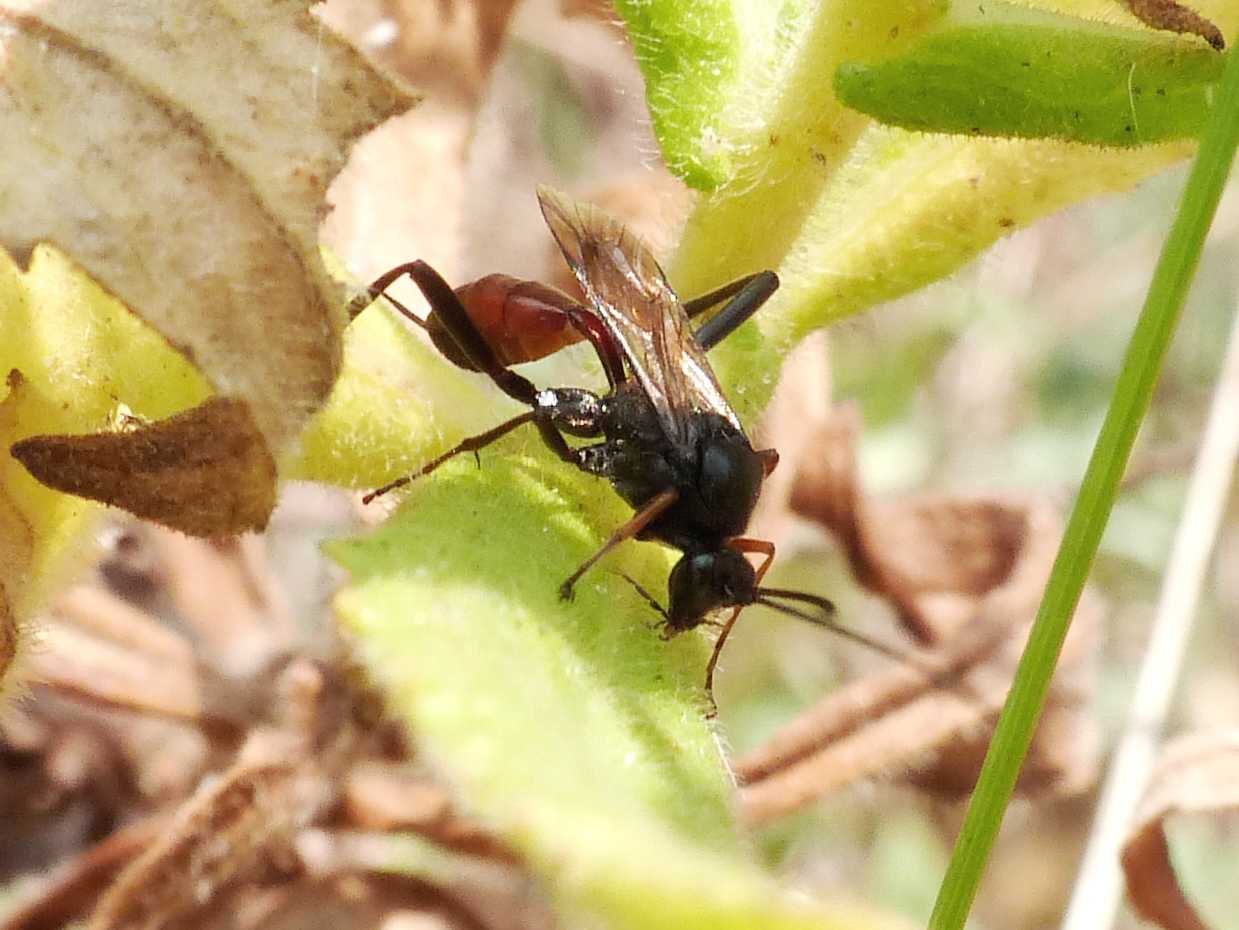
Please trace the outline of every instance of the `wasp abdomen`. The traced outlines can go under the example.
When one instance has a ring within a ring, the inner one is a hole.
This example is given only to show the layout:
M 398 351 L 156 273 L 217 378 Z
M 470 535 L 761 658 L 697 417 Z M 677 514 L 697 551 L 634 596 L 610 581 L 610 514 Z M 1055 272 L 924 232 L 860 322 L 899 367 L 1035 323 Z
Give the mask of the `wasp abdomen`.
M 470 319 L 500 362 L 506 366 L 540 359 L 583 338 L 571 320 L 579 305 L 561 291 L 547 285 L 502 274 L 490 274 L 454 290 Z M 437 348 L 456 365 L 474 370 L 433 312 L 426 322 L 428 331 Z

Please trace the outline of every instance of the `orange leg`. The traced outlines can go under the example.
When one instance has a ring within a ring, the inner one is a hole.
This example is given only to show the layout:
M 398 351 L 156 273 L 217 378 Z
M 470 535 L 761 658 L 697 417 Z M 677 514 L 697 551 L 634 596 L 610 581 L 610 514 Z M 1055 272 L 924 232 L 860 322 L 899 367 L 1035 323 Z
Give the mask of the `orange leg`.
M 723 647 L 745 605 L 740 605 L 733 609 L 732 613 L 723 624 L 722 629 L 715 642 L 712 654 L 706 668 L 705 689 L 710 701 L 712 710 L 708 716 L 715 717 L 717 710 L 713 696 L 713 682 L 715 670 Z M 728 546 L 742 553 L 755 553 L 765 556 L 755 572 L 755 586 L 760 584 L 773 561 L 775 554 L 775 545 L 769 541 L 740 537 L 728 541 Z
M 628 521 L 616 530 L 596 552 L 573 572 L 563 583 L 560 588 L 560 599 L 568 600 L 573 597 L 573 587 L 580 577 L 609 552 L 621 543 L 634 537 L 671 507 L 680 496 L 676 488 L 670 488 L 657 495 Z

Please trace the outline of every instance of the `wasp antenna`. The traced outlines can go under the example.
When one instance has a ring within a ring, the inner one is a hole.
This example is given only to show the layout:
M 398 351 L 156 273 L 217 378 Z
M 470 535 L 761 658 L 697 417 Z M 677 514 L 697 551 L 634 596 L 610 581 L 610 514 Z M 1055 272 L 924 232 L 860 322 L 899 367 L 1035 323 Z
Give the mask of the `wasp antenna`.
M 768 596 L 810 604 L 819 608 L 826 616 L 833 617 L 836 612 L 834 603 L 825 598 L 805 592 L 766 587 L 756 589 L 759 596 Z
M 866 647 L 897 662 L 906 662 L 911 658 L 907 652 L 883 643 L 839 624 L 834 618 L 835 609 L 833 603 L 826 599 L 807 593 L 781 589 L 759 588 L 754 602 L 829 630 L 844 638 Z M 769 598 L 777 598 L 807 603 L 820 608 L 821 613 L 810 613 Z

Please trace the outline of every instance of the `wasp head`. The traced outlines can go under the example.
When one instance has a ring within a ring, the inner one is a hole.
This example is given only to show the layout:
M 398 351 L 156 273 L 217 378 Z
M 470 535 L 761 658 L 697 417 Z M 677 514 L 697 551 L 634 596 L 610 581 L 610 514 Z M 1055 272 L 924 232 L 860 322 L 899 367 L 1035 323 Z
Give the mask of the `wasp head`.
M 672 570 L 668 581 L 669 601 L 666 622 L 666 633 L 670 636 L 692 629 L 701 624 L 712 611 L 722 608 L 752 604 L 757 600 L 756 574 L 754 568 L 741 553 L 729 548 L 685 555 Z

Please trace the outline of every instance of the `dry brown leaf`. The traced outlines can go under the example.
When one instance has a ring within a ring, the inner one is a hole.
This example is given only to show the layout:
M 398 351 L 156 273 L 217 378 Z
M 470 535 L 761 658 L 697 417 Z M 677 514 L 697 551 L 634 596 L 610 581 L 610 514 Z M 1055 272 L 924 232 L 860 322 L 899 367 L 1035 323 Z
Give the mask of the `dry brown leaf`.
M 262 540 L 252 537 L 232 538 L 207 545 L 181 535 L 152 528 L 145 533 L 147 543 L 170 579 L 166 593 L 173 607 L 192 631 L 201 656 L 231 676 L 251 675 L 268 664 L 295 639 L 296 623 L 282 597 L 261 577 L 267 568 Z
M 198 797 L 179 812 L 176 821 L 160 839 L 126 867 L 119 879 L 101 899 L 90 924 L 92 930 L 154 930 L 158 928 L 186 926 L 196 912 L 224 887 L 255 868 L 280 845 L 290 843 L 299 807 L 294 801 L 299 768 L 297 761 L 272 758 L 259 762 L 243 762 L 199 793 Z
M 1191 9 L 1175 0 L 1119 0 L 1129 11 L 1143 22 L 1155 28 L 1182 33 L 1198 35 L 1208 41 L 1211 46 L 1220 51 L 1224 49 L 1226 43 L 1221 31 L 1213 22 Z
M 98 587 L 79 586 L 58 599 L 41 629 L 40 648 L 32 651 L 26 673 L 31 684 L 43 684 L 95 702 L 192 722 L 205 718 L 202 673 L 187 642 Z
M 1122 863 L 1130 902 L 1143 917 L 1169 930 L 1207 930 L 1207 926 L 1185 894 L 1175 874 L 1165 830 L 1167 820 L 1178 815 L 1203 815 L 1217 817 L 1239 811 L 1239 731 L 1192 734 L 1180 737 L 1167 745 L 1153 774 L 1122 852 Z
M 116 874 L 153 843 L 167 829 L 169 817 L 151 816 L 122 827 L 72 863 L 69 869 L 58 876 L 42 895 L 11 912 L 0 925 L 0 930 L 59 930 L 85 913 Z
M 856 781 L 876 777 L 900 777 L 936 793 L 953 796 L 970 791 L 1057 549 L 1061 525 L 1055 506 L 1040 499 L 961 499 L 933 495 L 871 502 L 859 488 L 854 452 L 859 417 L 848 407 L 827 418 L 810 440 L 792 491 L 792 507 L 836 533 L 860 582 L 892 603 L 913 635 L 929 645 L 896 667 L 855 682 L 821 700 L 736 764 L 745 816 L 761 821 L 783 814 Z M 1092 634 L 1098 620 L 1096 601 L 1083 600 L 1019 787 L 1024 793 L 1078 791 L 1091 781 L 1095 767 L 1096 735 L 1087 707 L 1092 687 Z
M 243 441 L 249 443 L 255 427 L 273 456 L 287 450 L 330 391 L 341 361 L 341 295 L 318 256 L 317 231 L 325 191 L 355 137 L 409 105 L 410 99 L 297 3 L 130 2 L 123 5 L 5 0 L 0 5 L 3 32 L 3 78 L 0 89 L 0 244 L 24 261 L 38 242 L 55 244 L 194 363 L 219 393 L 247 406 L 252 417 Z M 180 526 L 190 532 L 230 532 L 191 507 Z M 154 518 L 172 522 L 181 516 L 170 497 Z M 111 437 L 117 447 L 143 442 L 136 434 Z M 235 476 L 222 474 L 215 487 L 222 491 Z M 129 492 L 113 489 L 107 496 L 118 501 Z
M 62 491 L 123 508 L 137 516 L 199 536 L 219 536 L 263 529 L 274 505 L 276 470 L 273 458 L 255 425 L 248 405 L 239 399 L 219 397 L 171 418 L 125 431 L 77 436 L 34 436 L 15 443 L 10 451 L 40 482 Z
M 212 543 L 125 518 L 108 535 L 124 571 L 103 565 L 94 579 L 59 596 L 42 624 L 45 635 L 30 656 L 30 700 L 0 716 L 0 814 L 9 829 L 0 834 L 0 872 L 37 871 L 44 875 L 0 930 L 47 930 L 84 917 L 107 894 L 98 921 L 129 925 L 275 930 L 310 915 L 338 914 L 342 925 L 379 926 L 401 913 L 437 912 L 437 902 L 465 915 L 484 915 L 486 927 L 546 927 L 548 911 L 510 850 L 448 802 L 448 794 L 411 763 L 407 736 L 385 719 L 381 699 L 341 648 L 332 625 L 308 632 L 301 612 L 292 617 L 269 560 L 292 538 L 304 537 L 307 497 L 320 506 L 320 496 L 295 487 L 267 534 L 278 539 L 270 555 L 257 536 Z M 392 833 L 367 832 L 359 843 L 329 841 L 334 852 L 323 861 L 322 837 L 378 827 L 395 832 L 416 832 L 446 855 L 489 867 L 505 880 L 489 890 L 457 869 L 446 875 L 390 874 Z M 140 593 L 141 608 L 98 586 L 101 579 L 117 578 Z M 302 585 L 313 588 L 301 558 L 277 557 Z
M 130 864 L 102 897 L 89 925 L 95 930 L 143 930 L 187 926 L 199 912 L 213 903 L 224 889 L 280 861 L 290 859 L 295 832 L 321 815 L 335 799 L 340 744 L 352 745 L 354 734 L 347 719 L 341 720 L 326 703 L 341 696 L 326 690 L 323 670 L 304 660 L 291 663 L 278 678 L 281 697 L 279 729 L 260 729 L 252 733 L 234 765 L 217 780 L 205 783 L 191 800 L 181 807 L 167 833 Z
M 814 445 L 819 454 L 804 459 L 792 493 L 791 506 L 797 512 L 826 526 L 844 547 L 857 580 L 892 603 L 910 634 L 922 643 L 940 643 L 971 617 L 972 601 L 1009 581 L 1031 536 L 1026 503 L 999 499 L 964 499 L 938 495 L 913 496 L 892 500 L 876 500 L 865 497 L 858 478 L 854 451 L 861 425 L 856 407 L 844 406 L 834 412 L 819 428 Z M 1029 577 L 1029 592 L 1039 598 L 1041 579 Z
M 498 55 L 516 0 L 445 0 L 429 3 L 412 0 L 398 0 L 387 7 L 397 27 L 397 37 L 390 54 L 391 64 L 416 86 L 463 94 L 476 103 Z

